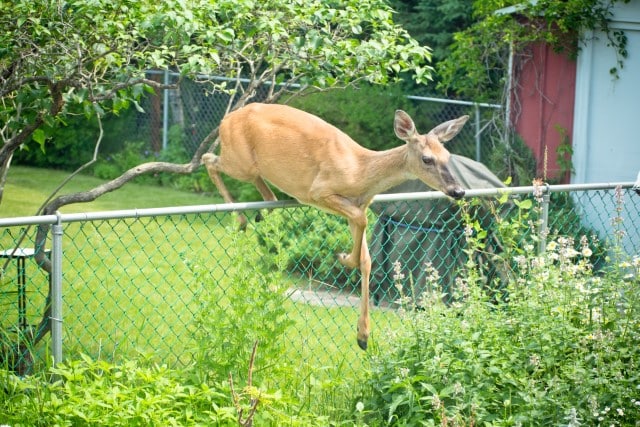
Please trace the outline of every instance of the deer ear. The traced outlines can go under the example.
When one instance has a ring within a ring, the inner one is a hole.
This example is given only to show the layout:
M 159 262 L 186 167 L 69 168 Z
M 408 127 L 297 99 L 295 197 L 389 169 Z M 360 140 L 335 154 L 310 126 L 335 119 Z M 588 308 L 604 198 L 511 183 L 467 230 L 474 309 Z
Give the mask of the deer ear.
M 437 126 L 429 132 L 436 135 L 441 142 L 445 142 L 450 140 L 458 134 L 465 124 L 469 118 L 467 114 L 456 119 L 445 122 Z
M 397 137 L 405 141 L 411 137 L 416 134 L 416 130 L 415 125 L 413 121 L 409 115 L 405 112 L 401 110 L 396 110 L 394 121 L 394 130 Z

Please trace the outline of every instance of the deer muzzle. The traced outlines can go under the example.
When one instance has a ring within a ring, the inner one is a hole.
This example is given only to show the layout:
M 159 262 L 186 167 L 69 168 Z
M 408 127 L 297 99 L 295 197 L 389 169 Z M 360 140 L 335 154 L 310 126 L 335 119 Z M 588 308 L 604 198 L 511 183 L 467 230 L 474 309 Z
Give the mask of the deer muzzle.
M 465 196 L 465 191 L 462 187 L 458 186 L 456 186 L 448 189 L 447 188 L 446 194 L 454 199 L 458 200 Z

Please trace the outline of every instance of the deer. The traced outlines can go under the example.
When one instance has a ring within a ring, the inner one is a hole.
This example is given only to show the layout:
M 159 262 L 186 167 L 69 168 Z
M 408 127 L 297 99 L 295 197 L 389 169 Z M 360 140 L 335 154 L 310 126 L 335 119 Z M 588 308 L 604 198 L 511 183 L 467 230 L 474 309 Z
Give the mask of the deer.
M 201 162 L 226 203 L 235 202 L 221 179 L 220 172 L 240 181 L 253 183 L 265 201 L 277 200 L 268 183 L 302 203 L 346 218 L 353 241 L 351 252 L 338 254 L 338 260 L 343 266 L 360 270 L 361 280 L 360 313 L 357 323 L 357 345 L 366 351 L 370 332 L 369 305 L 369 285 L 371 262 L 366 236 L 367 217 L 366 212 L 375 195 L 410 179 L 420 179 L 428 186 L 445 194 L 453 199 L 461 199 L 465 193 L 448 168 L 450 154 L 443 144 L 456 136 L 468 119 L 466 115 L 440 124 L 425 134 L 418 133 L 413 120 L 405 111 L 396 110 L 394 120 L 395 135 L 406 144 L 382 151 L 374 151 L 361 146 L 345 133 L 315 115 L 286 105 L 251 103 L 226 115 L 219 126 L 219 156 L 209 152 L 201 156 Z M 246 218 L 240 216 L 241 227 L 246 225 Z

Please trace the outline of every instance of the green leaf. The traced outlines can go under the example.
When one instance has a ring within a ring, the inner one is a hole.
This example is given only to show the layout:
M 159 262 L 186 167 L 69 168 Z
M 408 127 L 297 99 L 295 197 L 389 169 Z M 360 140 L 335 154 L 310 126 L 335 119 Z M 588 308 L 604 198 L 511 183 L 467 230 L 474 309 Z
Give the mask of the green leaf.
M 45 148 L 46 134 L 42 129 L 38 128 L 33 132 L 32 137 L 33 140 L 38 143 L 42 152 L 45 152 Z
M 517 200 L 514 200 L 514 203 L 521 209 L 526 209 L 524 210 L 531 209 L 533 204 L 533 203 L 531 199 L 526 199 L 521 201 Z

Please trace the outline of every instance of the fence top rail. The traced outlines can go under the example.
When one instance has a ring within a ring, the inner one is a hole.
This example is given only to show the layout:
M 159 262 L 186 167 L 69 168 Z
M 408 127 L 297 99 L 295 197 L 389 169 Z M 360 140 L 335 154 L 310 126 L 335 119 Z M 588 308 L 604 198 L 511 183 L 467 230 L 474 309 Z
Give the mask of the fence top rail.
M 479 103 L 470 101 L 450 99 L 430 97 L 410 95 L 406 96 L 407 99 L 422 101 L 437 102 L 442 103 L 462 105 L 469 106 L 475 106 L 489 108 L 501 109 L 502 105 L 498 104 L 484 103 Z
M 255 202 L 212 204 L 171 207 L 136 209 L 78 213 L 59 213 L 51 215 L 0 218 L 0 227 L 35 225 L 50 225 L 62 223 L 119 219 L 127 219 L 157 216 L 178 215 L 224 212 L 295 207 L 301 204 L 295 200 L 280 200 L 273 202 Z M 621 182 L 617 183 L 572 184 L 562 185 L 546 185 L 541 187 L 542 193 L 551 192 L 583 191 L 596 190 L 611 190 L 617 188 L 630 189 L 634 187 L 634 182 Z M 376 195 L 372 203 L 401 201 L 406 200 L 426 200 L 446 198 L 448 197 L 439 191 L 387 194 Z M 532 194 L 537 187 L 531 186 L 524 186 L 520 187 L 513 187 L 467 190 L 464 198 L 475 197 L 487 197 L 508 194 Z

